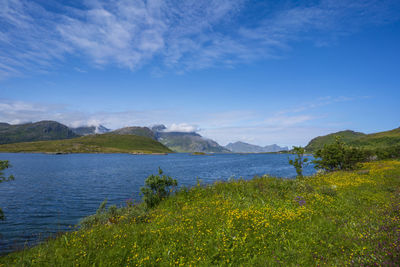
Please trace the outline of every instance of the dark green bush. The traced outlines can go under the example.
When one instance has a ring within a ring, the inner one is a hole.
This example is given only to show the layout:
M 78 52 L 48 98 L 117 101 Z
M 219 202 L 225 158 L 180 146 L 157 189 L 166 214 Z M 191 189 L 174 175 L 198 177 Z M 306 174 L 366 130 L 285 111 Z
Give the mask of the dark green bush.
M 382 160 L 387 159 L 400 158 L 400 145 L 394 145 L 396 146 L 392 146 L 383 148 L 379 148 L 375 150 L 375 152 L 377 159 Z
M 151 208 L 159 204 L 161 200 L 169 196 L 169 194 L 173 190 L 169 188 L 177 186 L 177 181 L 169 176 L 163 175 L 163 171 L 159 168 L 159 175 L 149 175 L 145 181 L 145 187 L 141 187 L 141 192 L 143 196 L 143 200 L 147 207 Z
M 334 143 L 324 145 L 324 147 L 316 152 L 314 155 L 317 159 L 313 161 L 316 169 L 322 169 L 326 171 L 345 170 L 351 170 L 356 169 L 359 163 L 367 161 L 369 154 L 365 150 L 349 146 L 342 142 L 338 136 Z

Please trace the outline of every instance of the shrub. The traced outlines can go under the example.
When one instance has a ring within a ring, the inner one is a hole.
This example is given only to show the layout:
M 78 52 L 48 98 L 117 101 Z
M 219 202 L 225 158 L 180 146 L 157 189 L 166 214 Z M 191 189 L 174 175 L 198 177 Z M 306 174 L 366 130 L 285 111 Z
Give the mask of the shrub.
M 317 169 L 322 169 L 327 171 L 344 170 L 351 170 L 357 167 L 358 163 L 366 161 L 368 157 L 368 153 L 362 149 L 351 147 L 342 142 L 338 136 L 334 143 L 325 145 L 322 149 L 318 150 L 315 154 L 316 160 L 312 161 Z
M 293 148 L 293 152 L 296 154 L 296 158 L 293 160 L 289 160 L 289 164 L 294 166 L 296 170 L 297 176 L 298 178 L 302 178 L 303 176 L 303 166 L 304 168 L 307 164 L 308 166 L 308 159 L 306 158 L 304 158 L 305 149 L 304 148 L 300 146 L 298 147 L 294 146 Z
M 375 150 L 375 153 L 377 157 L 377 159 L 382 160 L 387 159 L 400 158 L 400 145 L 397 145 L 388 147 L 383 148 L 379 148 Z
M 11 166 L 7 160 L 3 161 L 0 160 L 0 183 L 12 180 L 14 180 L 14 178 L 11 174 L 9 177 L 5 177 L 3 171 L 4 170 L 10 167 L 12 167 Z M 1 208 L 0 209 L 0 220 L 4 220 L 5 219 L 4 214 Z
M 169 176 L 163 175 L 163 172 L 161 168 L 158 169 L 158 175 L 149 175 L 145 181 L 145 187 L 141 187 L 141 192 L 143 196 L 143 200 L 147 207 L 151 208 L 159 204 L 161 200 L 169 196 L 171 191 L 170 187 L 174 187 L 177 186 L 177 181 Z

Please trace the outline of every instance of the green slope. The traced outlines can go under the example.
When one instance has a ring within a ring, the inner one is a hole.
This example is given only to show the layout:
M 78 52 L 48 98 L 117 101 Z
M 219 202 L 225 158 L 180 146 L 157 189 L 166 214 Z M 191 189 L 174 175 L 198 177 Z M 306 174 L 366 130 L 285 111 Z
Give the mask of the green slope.
M 112 134 L 129 135 L 134 135 L 148 137 L 152 139 L 155 139 L 155 134 L 147 127 L 142 127 L 134 126 L 132 127 L 127 127 L 115 130 L 111 132 Z
M 325 136 L 315 137 L 317 138 L 312 139 L 306 147 L 306 151 L 312 152 L 322 148 L 326 144 L 334 143 L 336 135 L 337 136 L 341 137 L 341 140 L 346 143 L 353 146 L 366 148 L 370 149 L 383 148 L 395 145 L 400 145 L 400 128 L 398 128 L 393 130 L 382 132 L 375 133 L 371 134 L 366 134 L 352 131 L 348 130 L 330 134 Z
M 353 141 L 365 135 L 364 133 L 356 132 L 349 130 L 345 130 L 347 131 L 342 131 L 322 136 L 317 137 L 311 140 L 306 147 L 305 146 L 306 151 L 315 151 L 322 148 L 324 144 L 330 144 L 334 142 L 336 137 L 337 136 L 341 137 L 341 140 L 346 143 Z
M 11 125 L 6 123 L 0 123 L 0 144 L 4 144 L 22 142 L 39 141 L 52 140 L 56 140 L 74 138 L 80 136 L 73 132 L 66 126 L 60 123 L 53 121 L 40 121 L 40 122 L 15 125 Z
M 30 142 L 9 144 L 0 145 L 0 152 L 38 152 L 61 153 L 167 153 L 172 152 L 171 150 L 162 144 L 150 138 L 146 137 L 131 135 L 100 134 L 102 135 L 91 135 L 72 139 L 49 141 Z
M 376 148 L 387 147 L 396 145 L 400 145 L 400 128 L 399 128 L 388 131 L 371 134 L 366 135 L 354 140 L 350 141 L 349 144 L 351 145 L 368 148 L 372 148 L 372 149 Z

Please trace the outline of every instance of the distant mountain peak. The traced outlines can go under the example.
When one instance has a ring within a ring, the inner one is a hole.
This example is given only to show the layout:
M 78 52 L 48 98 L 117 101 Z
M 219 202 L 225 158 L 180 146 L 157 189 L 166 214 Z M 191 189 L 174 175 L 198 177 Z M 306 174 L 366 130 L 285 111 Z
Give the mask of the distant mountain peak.
M 163 124 L 159 124 L 157 125 L 153 125 L 151 128 L 152 131 L 155 132 L 161 132 L 167 129 L 167 127 Z
M 281 147 L 275 144 L 271 145 L 264 146 L 264 147 L 247 143 L 240 141 L 236 141 L 238 142 L 230 143 L 226 146 L 224 147 L 226 148 L 233 152 L 238 153 L 255 153 L 274 152 L 283 151 L 288 150 L 288 147 Z

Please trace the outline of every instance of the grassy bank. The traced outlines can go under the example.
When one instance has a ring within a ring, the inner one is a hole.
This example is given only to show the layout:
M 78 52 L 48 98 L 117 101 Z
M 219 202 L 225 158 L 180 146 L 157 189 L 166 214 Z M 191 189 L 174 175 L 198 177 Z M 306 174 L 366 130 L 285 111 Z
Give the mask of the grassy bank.
M 150 138 L 141 136 L 131 135 L 100 134 L 102 135 L 90 135 L 82 137 L 70 139 L 50 141 L 45 141 L 29 142 L 9 144 L 0 145 L 0 152 L 34 152 L 57 153 L 168 153 L 172 152 L 171 150 L 162 144 Z
M 349 172 L 338 172 L 320 175 L 299 180 L 291 180 L 263 177 L 245 181 L 220 182 L 210 186 L 197 186 L 189 190 L 184 190 L 162 202 L 159 206 L 149 211 L 145 211 L 140 207 L 127 207 L 118 211 L 108 224 L 95 226 L 75 232 L 65 234 L 54 240 L 24 251 L 10 254 L 0 259 L 0 266 L 18 265 L 23 266 L 150 266 L 188 265 L 197 266 L 223 265 L 286 266 L 313 266 L 326 264 L 333 266 L 398 264 L 400 260 L 400 161 L 385 161 L 365 164 L 361 170 Z

